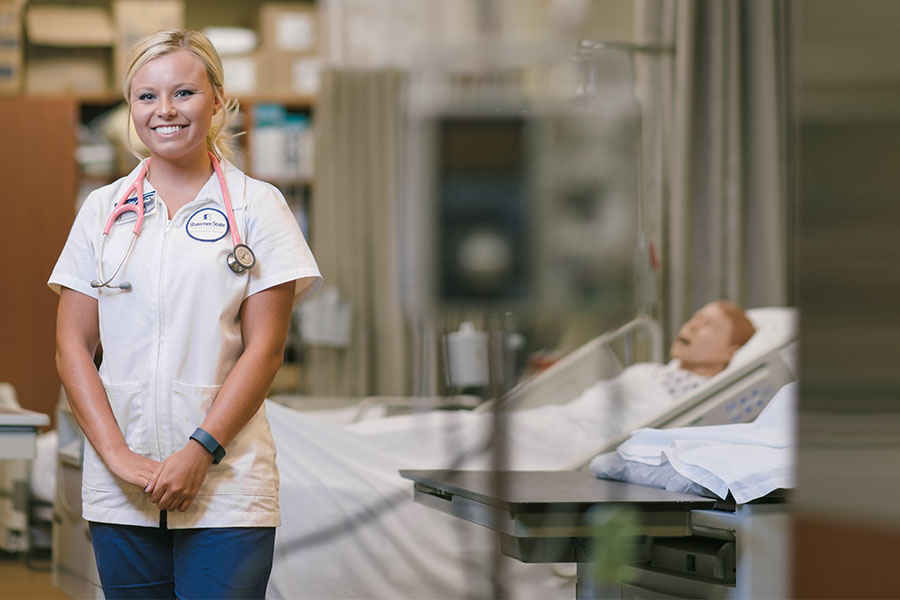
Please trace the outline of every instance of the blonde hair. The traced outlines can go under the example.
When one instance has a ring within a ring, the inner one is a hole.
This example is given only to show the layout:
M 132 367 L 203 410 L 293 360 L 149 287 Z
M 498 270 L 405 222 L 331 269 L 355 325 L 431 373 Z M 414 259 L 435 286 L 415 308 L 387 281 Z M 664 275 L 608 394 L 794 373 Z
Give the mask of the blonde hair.
M 133 145 L 131 135 L 131 86 L 134 76 L 140 68 L 152 59 L 180 50 L 189 51 L 199 58 L 204 65 L 216 99 L 221 109 L 214 114 L 206 139 L 207 148 L 218 158 L 232 160 L 235 152 L 234 138 L 238 135 L 229 133 L 228 129 L 238 115 L 239 103 L 235 98 L 225 98 L 223 92 L 224 75 L 221 59 L 209 39 L 200 32 L 187 30 L 163 30 L 148 35 L 138 41 L 128 52 L 125 62 L 125 75 L 123 81 L 123 93 L 128 105 L 128 131 L 126 135 L 127 143 L 133 154 L 139 158 L 143 158 Z

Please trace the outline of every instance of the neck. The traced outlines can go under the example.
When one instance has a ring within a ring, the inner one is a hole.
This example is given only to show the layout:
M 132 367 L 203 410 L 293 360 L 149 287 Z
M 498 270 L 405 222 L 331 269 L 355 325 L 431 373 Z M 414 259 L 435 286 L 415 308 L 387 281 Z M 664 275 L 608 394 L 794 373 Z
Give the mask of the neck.
M 168 210 L 169 218 L 173 218 L 178 209 L 195 198 L 213 172 L 213 168 L 209 156 L 204 149 L 202 154 L 198 153 L 179 160 L 168 159 L 153 155 L 148 171 L 147 178 L 165 203 Z
M 212 172 L 212 167 L 209 156 L 204 148 L 203 152 L 194 153 L 189 156 L 178 159 L 170 159 L 155 155 L 151 156 L 152 160 L 148 172 L 148 176 L 155 187 L 157 181 L 161 182 L 183 183 L 202 178 L 205 182 Z
M 688 363 L 682 362 L 679 368 L 704 376 L 712 376 L 718 374 L 726 368 L 728 363 Z

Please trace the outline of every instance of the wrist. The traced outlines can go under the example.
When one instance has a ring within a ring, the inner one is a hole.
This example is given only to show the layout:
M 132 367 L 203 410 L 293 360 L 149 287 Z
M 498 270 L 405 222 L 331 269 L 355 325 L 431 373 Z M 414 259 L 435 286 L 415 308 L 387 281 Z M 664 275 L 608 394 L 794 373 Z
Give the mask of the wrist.
M 213 436 L 198 426 L 189 438 L 196 442 L 206 450 L 213 457 L 212 464 L 217 464 L 225 457 L 226 451 Z
M 95 448 L 102 460 L 108 464 L 124 458 L 133 453 L 123 439 L 122 442 L 117 444 L 112 444 L 102 448 Z
M 198 460 L 203 460 L 209 465 L 214 464 L 215 457 L 201 444 L 196 439 L 190 438 L 186 446 L 189 450 L 192 456 L 196 456 Z

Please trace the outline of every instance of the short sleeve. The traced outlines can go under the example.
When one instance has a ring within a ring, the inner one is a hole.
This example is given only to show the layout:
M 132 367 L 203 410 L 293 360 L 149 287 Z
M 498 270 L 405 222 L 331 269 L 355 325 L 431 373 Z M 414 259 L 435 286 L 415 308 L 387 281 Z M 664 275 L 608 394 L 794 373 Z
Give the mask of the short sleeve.
M 69 288 L 96 299 L 100 295 L 89 283 L 97 278 L 97 263 L 95 238 L 101 233 L 96 226 L 96 210 L 97 204 L 93 192 L 83 204 L 75 219 L 66 242 L 48 281 L 48 286 L 59 295 L 62 287 Z
M 280 191 L 268 184 L 260 184 L 260 188 L 247 206 L 247 233 L 245 242 L 255 254 L 257 263 L 251 272 L 247 296 L 289 281 L 295 281 L 294 306 L 313 294 L 321 284 L 322 278 L 315 260 L 295 218 Z

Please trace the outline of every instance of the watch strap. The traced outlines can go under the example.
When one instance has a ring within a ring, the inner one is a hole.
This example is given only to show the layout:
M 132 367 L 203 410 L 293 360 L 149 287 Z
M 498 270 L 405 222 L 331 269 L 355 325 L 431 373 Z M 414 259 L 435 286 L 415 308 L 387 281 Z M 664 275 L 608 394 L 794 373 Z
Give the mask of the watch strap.
M 195 440 L 199 443 L 214 457 L 213 464 L 217 464 L 224 458 L 226 451 L 213 436 L 198 426 L 189 438 Z

